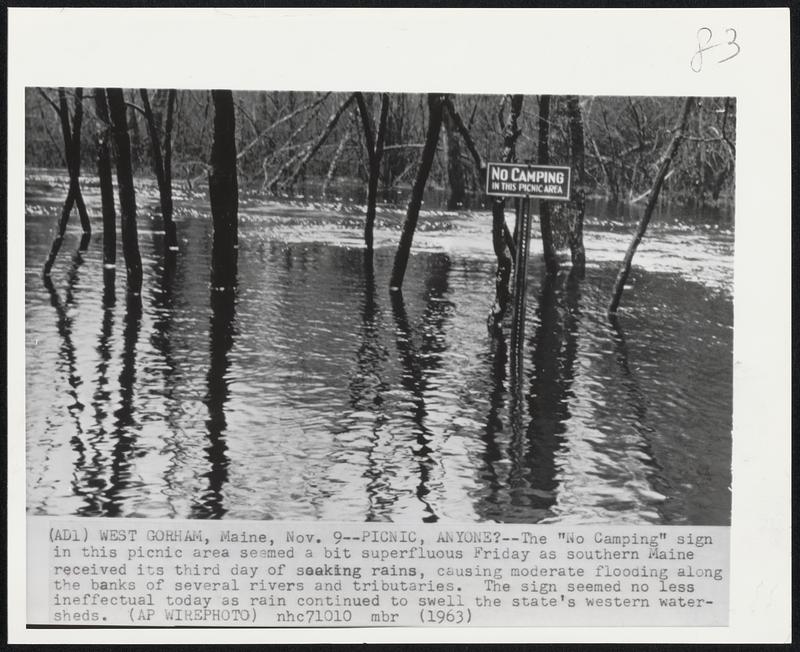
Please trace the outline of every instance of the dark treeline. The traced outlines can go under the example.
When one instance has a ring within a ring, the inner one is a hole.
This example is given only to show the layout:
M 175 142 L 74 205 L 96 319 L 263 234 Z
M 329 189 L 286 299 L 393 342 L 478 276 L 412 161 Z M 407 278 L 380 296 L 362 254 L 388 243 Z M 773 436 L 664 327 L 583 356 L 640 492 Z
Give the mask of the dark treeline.
M 357 181 L 387 198 L 394 189 L 406 190 L 413 185 L 427 127 L 427 102 L 425 94 L 336 93 L 268 91 L 233 92 L 236 119 L 236 150 L 241 187 L 290 194 L 300 182 L 318 182 L 327 188 L 333 179 Z M 669 144 L 674 117 L 680 110 L 681 98 L 661 97 L 551 96 L 549 103 L 550 159 L 553 164 L 569 164 L 577 111 L 584 134 L 584 195 L 643 202 L 652 186 L 664 148 Z M 207 181 L 215 109 L 211 91 L 147 91 L 148 103 L 141 89 L 126 89 L 125 94 L 134 173 L 148 175 L 163 169 L 164 148 L 152 148 L 153 127 L 162 135 L 167 124 L 171 130 L 173 184 L 193 187 Z M 480 192 L 483 181 L 459 126 L 465 128 L 482 160 L 501 160 L 508 114 L 512 109 L 512 96 L 449 95 L 462 125 L 456 125 L 452 112 L 444 111 L 442 130 L 427 185 L 448 190 L 451 209 L 465 201 L 465 192 Z M 685 144 L 662 188 L 662 197 L 682 201 L 713 202 L 733 195 L 736 107 L 732 98 L 704 98 L 695 106 Z M 62 167 L 65 162 L 58 118 L 39 89 L 28 89 L 26 99 L 26 165 L 34 167 Z M 517 161 L 537 160 L 540 103 L 529 95 L 518 118 L 520 134 L 516 146 Z M 80 153 L 84 167 L 95 165 L 92 128 L 82 131 Z M 90 92 L 83 95 L 84 120 L 95 118 Z M 58 89 L 43 89 L 57 102 Z M 67 99 L 74 104 L 75 89 L 67 89 Z

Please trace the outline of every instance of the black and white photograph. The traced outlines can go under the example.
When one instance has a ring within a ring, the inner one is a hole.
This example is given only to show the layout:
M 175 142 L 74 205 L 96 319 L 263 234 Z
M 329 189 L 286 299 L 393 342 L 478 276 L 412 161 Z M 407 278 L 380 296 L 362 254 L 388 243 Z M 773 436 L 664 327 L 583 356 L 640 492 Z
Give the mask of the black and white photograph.
M 737 103 L 733 96 L 685 96 L 425 93 L 90 87 L 28 87 L 25 91 L 25 336 L 26 507 L 29 515 L 421 523 L 730 525 L 733 388 L 733 300 Z
M 9 641 L 20 643 L 293 643 L 302 642 L 635 643 L 759 643 L 791 641 L 791 111 L 791 12 L 783 8 L 599 9 L 324 7 L 37 8 L 14 5 L 7 12 L 7 487 Z

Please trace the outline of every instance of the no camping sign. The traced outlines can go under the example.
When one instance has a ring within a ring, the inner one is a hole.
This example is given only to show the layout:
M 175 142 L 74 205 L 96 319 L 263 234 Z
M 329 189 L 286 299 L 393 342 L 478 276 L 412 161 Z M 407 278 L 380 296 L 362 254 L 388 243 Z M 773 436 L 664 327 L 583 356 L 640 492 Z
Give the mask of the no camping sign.
M 571 169 L 566 166 L 536 165 L 529 164 L 489 162 L 487 166 L 486 183 L 486 195 L 513 197 L 524 197 L 555 200 L 568 201 L 570 197 L 570 185 Z

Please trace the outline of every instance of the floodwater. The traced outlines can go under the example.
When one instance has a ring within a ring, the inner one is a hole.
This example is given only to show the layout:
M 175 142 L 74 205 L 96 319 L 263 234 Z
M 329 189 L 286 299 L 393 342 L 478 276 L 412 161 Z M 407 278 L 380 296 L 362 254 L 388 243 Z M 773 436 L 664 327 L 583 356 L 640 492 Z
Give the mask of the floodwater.
M 26 187 L 26 389 L 28 508 L 31 514 L 63 515 L 416 522 L 455 522 L 729 524 L 730 518 L 733 309 L 733 223 L 725 211 L 699 216 L 666 206 L 656 215 L 636 257 L 618 321 L 610 323 L 604 310 L 638 212 L 592 203 L 585 236 L 588 263 L 585 279 L 544 277 L 535 220 L 522 379 L 512 384 L 508 336 L 490 337 L 485 321 L 494 296 L 494 267 L 488 210 L 422 212 L 402 295 L 391 296 L 388 279 L 404 207 L 379 206 L 374 267 L 365 265 L 361 242 L 364 211 L 349 198 L 276 200 L 254 195 L 242 197 L 237 295 L 209 290 L 210 219 L 204 194 L 175 193 L 180 250 L 172 265 L 165 265 L 154 188 L 139 188 L 139 223 L 144 275 L 141 309 L 126 305 L 123 260 L 119 252 L 115 303 L 104 292 L 98 188 L 84 185 L 96 232 L 86 251 L 78 252 L 79 224 L 74 214 L 48 288 L 41 275 L 66 190 L 66 179 L 32 169 Z

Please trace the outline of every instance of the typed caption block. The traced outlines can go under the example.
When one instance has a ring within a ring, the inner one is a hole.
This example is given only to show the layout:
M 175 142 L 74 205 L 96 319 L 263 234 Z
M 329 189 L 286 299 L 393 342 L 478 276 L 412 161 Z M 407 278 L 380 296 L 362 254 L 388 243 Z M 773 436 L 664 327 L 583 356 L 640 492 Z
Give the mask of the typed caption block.
M 729 527 L 508 525 L 402 525 L 128 519 L 67 519 L 28 517 L 28 625 L 232 627 L 511 626 L 725 626 L 728 620 L 729 562 Z

